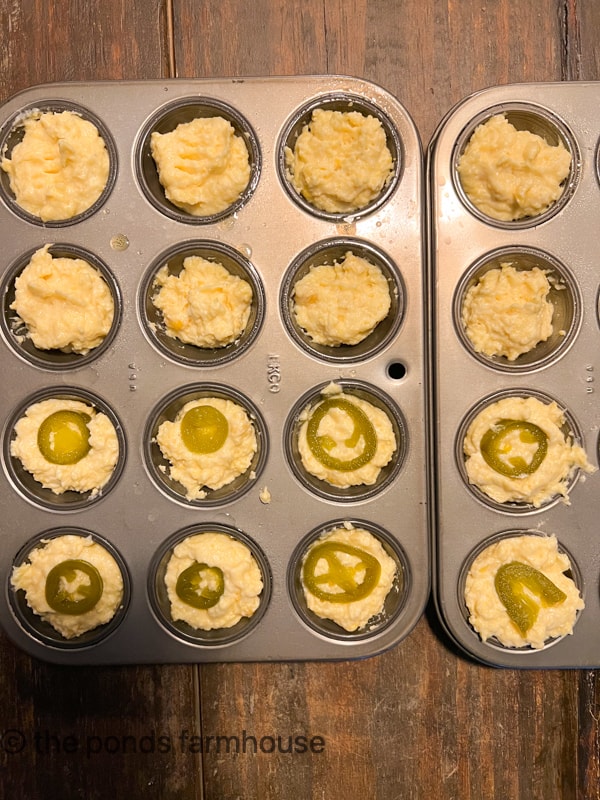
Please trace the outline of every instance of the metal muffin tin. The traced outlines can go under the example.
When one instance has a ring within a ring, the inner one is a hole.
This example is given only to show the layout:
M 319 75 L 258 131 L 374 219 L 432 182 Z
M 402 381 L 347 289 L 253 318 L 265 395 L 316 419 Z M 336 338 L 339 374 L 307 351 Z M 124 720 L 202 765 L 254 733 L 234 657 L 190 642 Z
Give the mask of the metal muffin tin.
M 566 411 L 574 437 L 584 448 L 592 465 L 598 467 L 598 381 L 600 336 L 598 310 L 599 274 L 593 232 L 600 200 L 598 146 L 600 135 L 595 110 L 600 97 L 600 85 L 588 83 L 515 84 L 488 89 L 465 99 L 446 116 L 433 139 L 428 154 L 428 201 L 430 217 L 432 320 L 430 365 L 433 387 L 431 411 L 434 464 L 436 567 L 433 580 L 438 611 L 450 635 L 463 650 L 485 663 L 510 667 L 600 667 L 600 556 L 596 526 L 600 513 L 599 473 L 574 476 L 569 505 L 554 501 L 540 508 L 488 502 L 485 496 L 468 486 L 462 463 L 462 439 L 467 418 L 482 402 L 510 395 L 531 395 L 554 400 Z M 582 591 L 586 607 L 577 618 L 573 634 L 548 643 L 543 649 L 509 649 L 491 641 L 484 643 L 470 626 L 463 596 L 465 571 L 473 554 L 502 534 L 513 535 L 525 532 L 555 535 L 573 563 L 572 576 Z M 560 200 L 543 215 L 510 223 L 496 223 L 473 209 L 462 191 L 455 163 L 476 126 L 495 113 L 505 113 L 515 127 L 529 129 L 555 143 L 560 138 L 572 152 L 572 168 Z M 460 311 L 462 292 L 489 266 L 504 260 L 550 269 L 565 287 L 554 295 L 556 326 L 565 332 L 511 363 L 501 358 L 491 359 L 475 354 L 462 329 Z
M 375 84 L 348 77 L 317 77 L 50 84 L 34 87 L 10 99 L 0 109 L 0 148 L 9 151 L 19 137 L 18 121 L 31 110 L 73 109 L 98 124 L 112 158 L 109 187 L 90 211 L 71 221 L 44 224 L 15 206 L 5 173 L 0 174 L 3 310 L 0 349 L 3 385 L 0 395 L 3 440 L 0 511 L 3 520 L 0 541 L 0 620 L 11 640 L 34 656 L 64 664 L 93 664 L 358 658 L 381 652 L 406 637 L 421 615 L 428 597 L 431 569 L 427 495 L 426 374 L 425 370 L 423 164 L 420 141 L 408 113 L 396 99 Z M 62 532 L 89 532 L 115 549 L 126 573 L 127 606 L 106 634 L 64 647 L 36 625 L 10 587 L 10 572 L 27 543 Z M 305 205 L 287 182 L 283 153 L 316 105 L 380 115 L 396 162 L 395 177 L 372 206 L 354 215 L 321 215 Z M 333 380 L 388 407 L 402 439 L 395 462 L 375 491 L 340 493 L 316 490 L 289 461 L 294 458 L 294 412 Z M 10 456 L 11 427 L 30 401 L 47 396 L 81 397 L 109 411 L 120 436 L 121 456 L 112 484 L 97 498 L 50 498 L 36 488 Z M 11 324 L 11 284 L 31 253 L 49 242 L 60 255 L 87 253 L 110 284 L 117 306 L 116 324 L 105 346 L 87 356 L 36 352 Z M 169 545 L 184 534 L 208 529 L 225 531 L 250 543 L 263 572 L 265 588 L 256 620 L 218 636 L 205 636 L 168 623 L 160 577 Z M 383 615 L 372 629 L 351 635 L 309 618 L 296 589 L 300 543 L 343 522 L 363 524 L 379 536 L 403 572 Z M 289 317 L 290 270 L 301 272 L 320 245 L 330 254 L 356 248 L 378 259 L 394 292 L 392 315 L 363 346 L 333 350 L 310 348 Z M 251 470 L 231 488 L 190 503 L 165 475 L 153 439 L 157 423 L 180 408 L 187 398 L 209 393 L 241 400 L 254 420 L 260 447 Z M 148 151 L 151 130 L 165 130 L 196 115 L 225 115 L 248 143 L 253 177 L 237 205 L 208 219 L 188 218 L 164 198 Z M 188 252 L 218 255 L 229 270 L 250 280 L 254 297 L 249 328 L 236 346 L 206 353 L 164 337 L 151 302 L 152 274 L 165 263 L 175 272 Z

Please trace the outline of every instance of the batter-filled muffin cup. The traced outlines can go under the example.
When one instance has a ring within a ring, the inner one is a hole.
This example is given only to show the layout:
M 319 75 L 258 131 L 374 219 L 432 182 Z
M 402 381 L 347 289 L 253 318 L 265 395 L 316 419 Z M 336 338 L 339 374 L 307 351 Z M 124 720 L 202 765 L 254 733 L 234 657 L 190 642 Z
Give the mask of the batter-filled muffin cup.
M 181 243 L 159 257 L 149 270 L 140 292 L 140 310 L 147 335 L 160 350 L 172 359 L 191 366 L 213 366 L 233 360 L 251 347 L 261 329 L 265 312 L 265 295 L 263 283 L 254 266 L 244 255 L 228 245 L 215 241 L 200 240 Z
M 344 502 L 363 500 L 385 490 L 397 477 L 401 469 L 408 444 L 407 428 L 401 412 L 388 396 L 375 387 L 364 383 L 342 379 L 315 388 L 300 398 L 288 415 L 284 436 L 287 460 L 294 475 L 309 491 L 323 498 Z
M 367 215 L 382 206 L 391 195 L 401 178 L 402 168 L 402 142 L 396 129 L 383 110 L 363 97 L 342 93 L 336 93 L 315 98 L 297 111 L 286 124 L 280 138 L 278 164 L 282 184 L 294 202 L 311 214 L 326 219 L 339 220 Z
M 125 462 L 126 452 L 124 431 L 116 414 L 106 402 L 96 395 L 75 387 L 49 387 L 32 396 L 19 405 L 11 415 L 5 428 L 3 447 L 4 462 L 14 488 L 32 502 L 46 508 L 63 511 L 79 510 L 105 497 L 117 484 Z
M 168 538 L 155 554 L 151 564 L 148 579 L 148 590 L 151 606 L 158 620 L 170 634 L 186 642 L 203 646 L 224 646 L 238 641 L 251 633 L 260 622 L 268 608 L 271 592 L 271 572 L 266 558 L 260 547 L 245 532 L 217 523 L 206 522 L 179 531 Z
M 464 346 L 481 362 L 505 372 L 518 372 L 538 368 L 559 358 L 572 344 L 580 327 L 582 305 L 577 284 L 569 269 L 550 254 L 532 248 L 510 247 L 487 253 L 465 273 L 456 290 L 453 308 L 455 329 Z
M 2 295 L 3 309 L 0 326 L 8 343 L 20 357 L 37 366 L 51 370 L 61 370 L 80 367 L 96 359 L 110 347 L 117 333 L 122 315 L 122 300 L 119 286 L 109 269 L 96 255 L 75 245 L 58 243 L 44 245 L 24 254 L 8 270 L 0 288 Z
M 141 188 L 149 202 L 162 213 L 175 220 L 190 224 L 210 224 L 235 214 L 248 202 L 259 181 L 261 165 L 261 154 L 257 136 L 248 121 L 233 107 L 213 98 L 183 98 L 157 111 L 143 129 L 137 146 L 136 169 Z
M 556 214 L 566 205 L 575 190 L 578 179 L 580 162 L 575 139 L 564 123 L 545 109 L 516 103 L 489 109 L 475 117 L 457 140 L 453 160 L 453 175 L 457 192 L 466 206 L 477 217 L 488 224 L 503 228 L 516 229 L 540 224 Z
M 410 572 L 403 550 L 389 532 L 375 524 L 361 520 L 340 520 L 319 527 L 307 535 L 294 550 L 288 566 L 288 591 L 293 605 L 300 618 L 312 631 L 330 638 L 345 641 L 360 641 L 383 632 L 401 612 L 410 591 Z
M 299 346 L 311 354 L 328 361 L 347 361 L 368 358 L 381 351 L 393 338 L 402 324 L 404 305 L 404 288 L 398 268 L 387 255 L 369 243 L 361 240 L 340 237 L 316 243 L 300 253 L 290 266 L 284 278 L 281 293 L 281 313 L 289 333 Z
M 459 469 L 468 488 L 480 499 L 499 510 L 519 513 L 543 508 L 560 501 L 570 505 L 570 494 L 578 479 L 598 470 L 590 461 L 581 443 L 582 439 L 575 418 L 552 398 L 534 391 L 522 392 L 507 390 L 484 400 L 469 412 L 459 430 L 456 442 L 456 456 Z
M 12 611 L 22 628 L 30 635 L 49 646 L 64 649 L 76 649 L 94 646 L 105 639 L 117 629 L 126 614 L 130 596 L 130 580 L 126 564 L 117 550 L 110 542 L 95 533 L 79 528 L 63 527 L 44 532 L 28 541 L 15 556 L 8 580 L 8 595 Z
M 485 540 L 468 556 L 461 571 L 458 584 L 459 600 L 466 622 L 480 639 L 491 647 L 521 651 L 525 654 L 542 649 L 573 633 L 574 627 L 585 606 L 582 577 L 577 565 L 554 534 L 547 535 L 532 531 L 517 530 L 500 533 Z
M 64 226 L 80 222 L 97 212 L 112 190 L 117 175 L 117 156 L 112 136 L 101 120 L 85 108 L 66 101 L 49 100 L 22 110 L 7 122 L 0 134 L 0 193 L 12 211 L 29 222 L 47 227 Z
M 151 415 L 147 423 L 144 437 L 146 465 L 150 475 L 160 488 L 171 498 L 191 505 L 210 506 L 229 502 L 238 498 L 251 488 L 260 475 L 266 462 L 268 447 L 267 429 L 261 414 L 250 399 L 230 387 L 212 383 L 203 383 L 183 387 L 164 398 Z

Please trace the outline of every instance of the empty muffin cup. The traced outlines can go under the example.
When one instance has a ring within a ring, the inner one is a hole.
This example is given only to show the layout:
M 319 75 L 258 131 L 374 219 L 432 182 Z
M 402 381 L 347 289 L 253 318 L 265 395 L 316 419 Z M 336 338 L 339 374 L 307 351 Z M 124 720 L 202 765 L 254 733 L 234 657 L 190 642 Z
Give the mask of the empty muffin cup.
M 570 505 L 570 495 L 576 483 L 584 473 L 592 473 L 597 469 L 590 462 L 581 444 L 583 440 L 578 424 L 570 412 L 551 397 L 533 390 L 506 389 L 484 399 L 468 412 L 458 430 L 455 445 L 455 455 L 457 466 L 466 486 L 477 499 L 497 510 L 509 513 L 526 513 L 546 508 L 561 501 Z
M 174 637 L 189 644 L 211 647 L 228 646 L 249 635 L 260 623 L 269 605 L 272 584 L 270 567 L 262 549 L 244 532 L 219 523 L 204 522 L 176 532 L 163 543 L 153 557 L 148 574 L 148 594 L 151 607 L 160 624 Z
M 198 240 L 181 243 L 160 256 L 150 268 L 141 286 L 140 299 L 140 313 L 147 336 L 168 357 L 189 366 L 214 366 L 226 363 L 238 357 L 253 344 L 261 328 L 265 313 L 265 293 L 261 279 L 252 263 L 243 255 L 232 247 L 217 241 Z
M 124 431 L 118 417 L 106 402 L 96 395 L 77 387 L 54 387 L 41 390 L 20 403 L 7 420 L 3 437 L 3 459 L 8 476 L 15 489 L 31 502 L 44 508 L 64 512 L 80 510 L 105 497 L 117 484 L 125 463 L 126 451 Z
M 291 337 L 303 350 L 320 359 L 332 362 L 356 361 L 371 357 L 383 350 L 395 336 L 402 324 L 404 308 L 404 288 L 398 268 L 385 253 L 366 241 L 339 237 L 316 243 L 300 253 L 287 270 L 282 286 L 280 300 L 282 318 Z
M 457 335 L 467 350 L 482 363 L 504 372 L 522 372 L 544 367 L 564 354 L 572 344 L 580 327 L 582 303 L 576 281 L 566 266 L 549 254 L 532 248 L 510 247 L 487 253 L 469 268 L 458 285 L 454 297 L 453 308 L 454 324 Z
M 501 228 L 516 230 L 542 224 L 561 211 L 574 193 L 579 178 L 580 160 L 576 140 L 563 121 L 547 110 L 532 105 L 517 103 L 505 103 L 482 112 L 474 118 L 458 137 L 454 150 L 452 172 L 455 187 L 459 197 L 472 214 L 486 224 Z
M 284 188 L 295 204 L 312 215 L 332 221 L 360 218 L 377 210 L 390 198 L 401 178 L 403 165 L 402 142 L 397 130 L 383 110 L 364 97 L 347 93 L 332 93 L 314 98 L 298 110 L 286 123 L 278 143 L 278 165 L 280 179 Z
M 346 519 L 327 523 L 311 531 L 295 548 L 288 564 L 287 581 L 288 592 L 295 611 L 306 626 L 318 635 L 345 643 L 360 642 L 383 633 L 400 615 L 410 592 L 411 578 L 409 566 L 404 552 L 394 537 L 379 525 L 359 519 Z
M 136 169 L 138 181 L 147 200 L 161 213 L 174 220 L 188 224 L 210 224 L 235 214 L 248 202 L 259 181 L 261 166 L 261 153 L 257 136 L 248 121 L 232 106 L 212 98 L 182 98 L 157 111 L 143 127 L 136 149 Z M 177 169 L 177 159 L 185 160 L 185 169 Z
M 36 535 L 21 548 L 13 560 L 13 566 L 8 578 L 7 592 L 10 608 L 20 627 L 29 635 L 49 647 L 65 650 L 77 650 L 97 645 L 115 632 L 127 613 L 131 591 L 129 572 L 123 558 L 111 543 L 94 532 L 75 527 L 60 527 Z
M 144 453 L 146 466 L 151 477 L 160 489 L 169 497 L 189 505 L 209 507 L 230 502 L 242 496 L 252 487 L 262 471 L 267 460 L 268 444 L 267 428 L 262 416 L 252 401 L 233 388 L 214 383 L 207 382 L 185 386 L 169 394 L 157 405 L 147 421 L 144 436 Z
M 397 477 L 402 467 L 408 444 L 407 426 L 400 410 L 386 394 L 374 386 L 358 381 L 342 379 L 313 388 L 299 399 L 289 413 L 284 430 L 284 443 L 287 461 L 295 477 L 310 492 L 322 498 L 344 503 L 364 500 L 386 490 Z
M 8 270 L 0 286 L 3 306 L 0 327 L 7 342 L 19 357 L 36 366 L 53 371 L 79 368 L 96 359 L 110 347 L 118 331 L 122 316 L 122 300 L 119 286 L 114 276 L 102 260 L 92 253 L 74 244 L 50 244 L 28 252 L 19 257 Z M 45 296 L 39 291 L 44 283 Z M 26 317 L 26 321 L 19 315 L 19 311 Z M 74 270 L 67 269 L 72 262 Z M 53 267 L 54 259 L 59 266 Z
M 490 648 L 514 651 L 525 655 L 550 646 L 571 633 L 584 608 L 582 575 L 576 562 L 554 534 L 546 535 L 536 531 L 518 529 L 500 532 L 481 542 L 467 557 L 460 571 L 457 588 L 459 606 L 467 626 Z
M 30 223 L 47 227 L 61 227 L 81 222 L 95 214 L 103 205 L 111 192 L 117 176 L 117 153 L 112 136 L 102 121 L 87 109 L 64 100 L 49 100 L 22 109 L 7 122 L 0 133 L 0 151 L 2 162 L 0 173 L 0 195 L 15 214 Z M 46 165 L 35 176 L 31 174 L 31 161 Z M 69 158 L 62 156 L 68 142 Z

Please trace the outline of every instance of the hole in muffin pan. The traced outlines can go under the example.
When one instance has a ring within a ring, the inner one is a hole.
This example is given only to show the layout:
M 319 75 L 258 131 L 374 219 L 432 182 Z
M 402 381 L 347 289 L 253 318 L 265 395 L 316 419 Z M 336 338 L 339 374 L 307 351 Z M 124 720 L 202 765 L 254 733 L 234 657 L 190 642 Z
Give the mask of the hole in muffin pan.
M 359 239 L 338 237 L 315 243 L 307 248 L 297 256 L 288 268 L 282 284 L 280 302 L 282 318 L 291 337 L 303 350 L 320 359 L 330 362 L 358 361 L 374 356 L 382 351 L 396 335 L 403 322 L 405 299 L 405 290 L 398 268 L 386 254 L 370 243 Z M 390 298 L 390 308 L 386 316 L 366 338 L 356 344 L 333 346 L 317 343 L 298 325 L 294 311 L 294 292 L 296 283 L 308 274 L 312 268 L 324 265 L 330 266 L 342 262 L 348 252 L 365 260 L 379 269 L 387 281 Z
M 385 412 L 391 423 L 396 440 L 396 449 L 390 461 L 381 470 L 374 484 L 369 485 L 363 484 L 343 488 L 332 485 L 308 472 L 303 466 L 298 446 L 298 437 L 303 414 L 329 395 L 321 393 L 329 384 L 325 383 L 307 392 L 300 398 L 289 412 L 284 429 L 284 446 L 287 462 L 293 474 L 303 487 L 316 496 L 340 503 L 349 503 L 366 500 L 384 491 L 394 482 L 402 468 L 408 449 L 408 430 L 403 414 L 390 397 L 374 386 L 363 382 L 341 379 L 333 382 L 343 390 L 343 395 L 330 395 L 335 397 L 342 396 L 354 396 L 369 403 Z
M 21 548 L 14 558 L 12 566 L 16 567 L 26 562 L 31 552 L 38 547 L 43 547 L 45 542 L 61 536 L 72 535 L 80 536 L 85 538 L 89 537 L 108 551 L 115 560 L 120 570 L 123 581 L 123 596 L 121 602 L 114 615 L 108 622 L 71 639 L 67 639 L 48 622 L 33 611 L 27 603 L 25 592 L 21 589 L 15 590 L 11 583 L 12 568 L 8 576 L 6 590 L 10 608 L 19 625 L 26 633 L 46 646 L 63 650 L 77 650 L 95 646 L 104 641 L 115 632 L 127 614 L 131 595 L 131 582 L 127 565 L 115 546 L 103 537 L 91 531 L 75 527 L 61 527 L 49 530 L 33 537 Z
M 188 240 L 177 245 L 160 256 L 150 267 L 141 286 L 139 301 L 140 315 L 147 335 L 163 354 L 176 361 L 190 366 L 211 367 L 227 363 L 238 357 L 254 344 L 264 321 L 265 313 L 265 293 L 262 281 L 254 265 L 243 254 L 223 242 L 204 240 L 193 241 Z M 153 304 L 153 297 L 156 293 L 154 282 L 157 272 L 166 265 L 170 275 L 178 276 L 182 271 L 185 259 L 190 256 L 196 256 L 221 265 L 230 273 L 246 281 L 252 289 L 252 300 L 249 319 L 244 330 L 236 340 L 222 347 L 206 348 L 187 343 L 167 334 L 162 312 Z
M 63 513 L 84 509 L 106 497 L 118 482 L 126 461 L 126 444 L 124 430 L 118 417 L 106 402 L 96 395 L 78 387 L 61 386 L 50 386 L 30 396 L 17 407 L 6 421 L 3 437 L 3 459 L 7 474 L 15 489 L 29 501 L 46 509 Z M 94 408 L 97 412 L 105 414 L 113 425 L 117 436 L 119 452 L 117 462 L 110 477 L 104 486 L 95 495 L 92 491 L 80 492 L 70 490 L 58 495 L 48 488 L 44 488 L 24 467 L 19 459 L 11 454 L 11 441 L 15 438 L 14 427 L 30 406 L 49 399 L 80 401 Z
M 56 99 L 28 105 L 7 121 L 0 133 L 0 156 L 10 158 L 13 148 L 22 141 L 25 131 L 23 123 L 26 118 L 38 113 L 59 113 L 70 111 L 90 122 L 95 126 L 104 142 L 109 158 L 109 170 L 106 185 L 96 201 L 87 209 L 81 213 L 66 219 L 44 221 L 37 216 L 27 211 L 16 202 L 15 194 L 11 188 L 8 174 L 0 169 L 0 195 L 12 212 L 25 221 L 46 228 L 60 228 L 80 223 L 93 216 L 104 205 L 114 186 L 118 170 L 117 151 L 112 136 L 102 120 L 85 107 L 69 101 Z
M 277 145 L 279 178 L 284 189 L 295 204 L 313 216 L 332 221 L 356 220 L 372 213 L 382 206 L 393 194 L 402 177 L 403 165 L 403 146 L 401 138 L 395 126 L 382 109 L 362 96 L 345 93 L 331 93 L 313 98 L 310 102 L 297 110 L 284 126 Z M 380 121 L 385 132 L 387 145 L 393 159 L 393 170 L 392 174 L 377 197 L 363 207 L 351 212 L 333 213 L 321 210 L 304 198 L 292 184 L 286 161 L 286 147 L 293 151 L 297 140 L 304 127 L 308 124 L 315 109 L 321 109 L 329 111 L 348 112 L 356 111 L 365 116 L 372 116 Z
M 457 595 L 458 605 L 466 627 L 475 638 L 485 646 L 493 650 L 518 654 L 525 656 L 535 653 L 539 653 L 540 649 L 534 648 L 528 644 L 518 647 L 511 647 L 504 644 L 495 636 L 483 641 L 478 633 L 472 626 L 469 620 L 470 614 L 465 598 L 466 578 L 473 562 L 479 555 L 489 547 L 502 540 L 522 536 L 538 536 L 543 538 L 547 535 L 538 530 L 522 529 L 512 529 L 499 532 L 490 536 L 481 542 L 468 554 L 461 567 L 457 583 Z M 585 597 L 583 577 L 580 568 L 571 554 L 558 538 L 558 552 L 567 556 L 571 567 L 564 574 L 571 579 L 579 590 L 582 596 Z M 543 650 L 548 648 L 565 638 L 568 634 L 551 638 L 546 641 Z M 577 610 L 574 626 L 586 610 L 585 609 Z
M 394 537 L 384 528 L 377 524 L 358 519 L 343 519 L 322 525 L 308 533 L 296 546 L 289 561 L 287 573 L 287 589 L 293 608 L 305 625 L 314 632 L 321 636 L 350 644 L 375 637 L 384 632 L 401 614 L 411 590 L 411 574 L 408 561 L 402 548 Z M 386 552 L 396 563 L 396 575 L 392 587 L 385 600 L 383 610 L 376 616 L 370 619 L 366 626 L 355 631 L 348 631 L 330 619 L 323 619 L 308 608 L 302 584 L 302 561 L 309 547 L 323 535 L 349 524 L 354 528 L 361 528 L 372 534 L 380 543 Z
M 582 302 L 577 282 L 569 269 L 552 255 L 533 248 L 516 246 L 496 250 L 486 254 L 471 266 L 464 275 L 456 288 L 453 304 L 453 317 L 456 333 L 464 347 L 479 361 L 485 365 L 504 372 L 525 372 L 544 367 L 558 360 L 571 346 L 580 328 L 582 319 Z M 538 343 L 534 348 L 511 361 L 504 355 L 488 355 L 477 351 L 466 332 L 462 317 L 463 306 L 467 292 L 491 270 L 499 270 L 503 264 L 509 264 L 519 271 L 527 271 L 536 267 L 545 272 L 550 284 L 548 299 L 553 305 L 552 332 L 549 338 Z
M 144 434 L 144 457 L 147 470 L 154 482 L 167 496 L 188 506 L 210 507 L 231 502 L 238 499 L 255 485 L 265 466 L 268 454 L 268 433 L 266 423 L 257 408 L 251 400 L 233 388 L 210 382 L 187 385 L 170 393 L 155 407 L 146 424 Z M 188 402 L 211 397 L 220 398 L 234 402 L 245 410 L 254 428 L 257 442 L 257 449 L 247 470 L 229 483 L 216 490 L 205 488 L 206 496 L 198 499 L 188 499 L 184 487 L 170 476 L 170 463 L 163 455 L 155 437 L 161 424 L 166 421 L 173 421 L 179 412 Z
M 10 308 L 15 299 L 15 282 L 26 267 L 34 254 L 40 248 L 35 248 L 24 254 L 8 269 L 0 286 L 3 307 L 0 319 L 0 328 L 7 342 L 19 356 L 35 366 L 50 370 L 62 370 L 75 369 L 86 365 L 98 358 L 109 349 L 115 338 L 122 319 L 122 298 L 119 286 L 114 276 L 103 261 L 94 254 L 76 245 L 57 243 L 49 246 L 48 251 L 53 257 L 60 258 L 82 259 L 98 272 L 110 290 L 114 309 L 113 321 L 107 334 L 100 344 L 85 354 L 73 351 L 64 351 L 56 349 L 43 350 L 36 347 L 29 335 L 27 327 L 14 310 Z
M 158 211 L 172 219 L 186 224 L 201 225 L 211 224 L 235 214 L 247 203 L 254 192 L 258 183 L 261 171 L 262 159 L 258 138 L 252 127 L 242 114 L 230 105 L 213 98 L 189 97 L 180 99 L 158 110 L 148 121 L 143 128 L 136 146 L 135 163 L 137 179 L 145 197 Z M 163 134 L 173 131 L 180 123 L 188 123 L 198 118 L 211 118 L 222 117 L 230 123 L 236 134 L 243 139 L 248 150 L 250 169 L 250 180 L 235 202 L 217 213 L 203 216 L 198 216 L 188 213 L 168 200 L 159 179 L 157 167 L 151 152 L 150 141 L 153 131 Z
M 573 195 L 579 181 L 581 166 L 581 158 L 575 137 L 565 123 L 556 115 L 544 108 L 529 103 L 510 103 L 506 102 L 486 109 L 473 118 L 457 138 L 453 151 L 451 173 L 455 189 L 461 201 L 473 216 L 488 225 L 507 230 L 519 230 L 543 224 L 559 213 L 567 204 Z M 569 175 L 564 181 L 562 194 L 550 207 L 540 214 L 511 221 L 499 220 L 481 212 L 464 191 L 457 169 L 458 162 L 476 128 L 500 113 L 518 130 L 528 131 L 541 137 L 550 145 L 556 146 L 560 141 L 571 155 L 571 165 Z
M 534 398 L 545 404 L 555 402 L 564 414 L 564 422 L 561 429 L 566 438 L 578 444 L 583 445 L 583 437 L 579 425 L 569 410 L 561 403 L 553 397 L 539 391 L 531 389 L 513 389 L 503 390 L 482 399 L 466 414 L 457 432 L 454 457 L 457 468 L 465 486 L 477 500 L 485 505 L 498 511 L 513 514 L 538 513 L 558 504 L 563 498 L 559 495 L 554 495 L 538 506 L 528 503 L 512 501 L 503 503 L 494 500 L 475 485 L 469 482 L 465 464 L 466 460 L 463 449 L 464 441 L 468 428 L 478 415 L 495 402 L 512 397 L 517 398 Z M 582 472 L 580 468 L 574 468 L 565 482 L 567 494 L 570 495 Z
M 151 608 L 160 625 L 176 638 L 193 645 L 209 647 L 222 647 L 236 643 L 250 634 L 260 623 L 269 605 L 272 587 L 272 579 L 270 567 L 265 554 L 255 541 L 245 532 L 221 523 L 203 522 L 186 528 L 175 533 L 165 540 L 153 557 L 149 567 L 147 589 Z M 261 573 L 263 584 L 258 607 L 251 617 L 243 617 L 234 625 L 228 628 L 216 628 L 208 630 L 196 629 L 183 620 L 174 621 L 171 616 L 171 608 L 165 581 L 167 567 L 176 545 L 188 537 L 207 532 L 222 533 L 240 542 L 248 547 Z

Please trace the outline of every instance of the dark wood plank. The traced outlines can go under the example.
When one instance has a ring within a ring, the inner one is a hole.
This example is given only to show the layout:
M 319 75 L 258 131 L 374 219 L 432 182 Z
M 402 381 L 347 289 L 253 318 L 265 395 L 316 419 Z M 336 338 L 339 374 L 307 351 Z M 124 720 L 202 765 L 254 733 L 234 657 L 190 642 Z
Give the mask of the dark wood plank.
M 142 797 L 185 800 L 201 796 L 199 757 L 180 743 L 181 731 L 197 734 L 197 675 L 193 667 L 61 668 L 34 661 L 0 636 L 0 796 L 39 800 L 52 797 L 84 797 L 88 799 L 112 797 Z M 159 0 L 78 0 L 61 3 L 46 3 L 39 0 L 0 0 L 0 101 L 32 84 L 69 80 L 161 78 L 169 75 L 170 49 L 166 2 Z
M 585 776 L 597 780 L 597 729 L 590 713 L 597 698 L 594 677 L 591 673 L 496 670 L 473 663 L 451 649 L 430 611 L 406 640 L 389 653 L 359 663 L 218 665 L 201 667 L 201 703 L 207 800 L 236 796 L 321 798 L 376 797 L 480 799 L 484 797 L 573 799 Z M 433 0 L 355 0 L 351 2 L 304 2 L 301 15 L 291 4 L 276 10 L 273 3 L 258 0 L 250 7 L 234 0 L 197 4 L 190 0 L 178 0 L 175 6 L 175 62 L 178 76 L 197 76 L 312 73 L 348 73 L 372 79 L 397 95 L 411 112 L 426 146 L 443 115 L 458 101 L 472 92 L 500 83 L 571 78 L 581 37 L 574 34 L 575 14 L 561 2 L 438 3 Z M 279 736 L 284 750 L 292 736 L 316 737 L 318 752 L 277 753 Z M 202 47 L 192 47 L 201 31 Z

